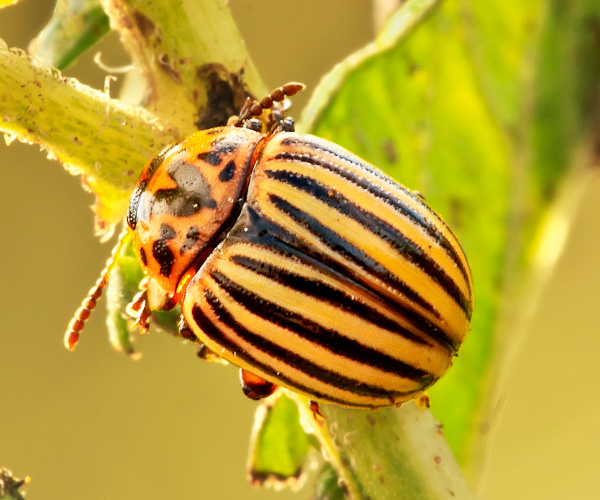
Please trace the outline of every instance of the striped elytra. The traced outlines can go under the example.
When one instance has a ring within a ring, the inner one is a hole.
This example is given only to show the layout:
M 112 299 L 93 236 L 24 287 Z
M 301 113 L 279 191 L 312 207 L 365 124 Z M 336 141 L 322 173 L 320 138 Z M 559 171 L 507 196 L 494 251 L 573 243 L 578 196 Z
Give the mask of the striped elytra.
M 470 326 L 473 296 L 469 266 L 457 238 L 442 219 L 417 194 L 399 184 L 368 163 L 335 144 L 313 136 L 289 132 L 289 121 L 280 122 L 264 133 L 251 119 L 296 90 L 284 87 L 268 99 L 251 105 L 227 126 L 201 131 L 164 150 L 145 167 L 132 196 L 127 221 L 133 235 L 133 245 L 150 283 L 167 297 L 164 307 L 182 304 L 182 333 L 243 370 L 242 383 L 246 395 L 256 399 L 272 393 L 271 385 L 286 387 L 317 401 L 355 408 L 376 408 L 395 405 L 418 396 L 448 370 Z M 149 317 L 149 296 L 144 288 L 131 306 L 142 328 Z M 67 334 L 68 345 L 73 346 L 84 321 L 79 321 Z M 86 318 L 91 308 L 82 306 Z
M 267 139 L 252 170 L 245 201 L 234 225 L 198 268 L 182 299 L 183 316 L 200 341 L 225 359 L 269 381 L 304 394 L 317 401 L 359 408 L 375 408 L 399 403 L 414 398 L 446 372 L 468 329 L 472 310 L 472 287 L 468 264 L 456 238 L 444 222 L 419 197 L 362 160 L 338 146 L 317 137 L 280 132 Z

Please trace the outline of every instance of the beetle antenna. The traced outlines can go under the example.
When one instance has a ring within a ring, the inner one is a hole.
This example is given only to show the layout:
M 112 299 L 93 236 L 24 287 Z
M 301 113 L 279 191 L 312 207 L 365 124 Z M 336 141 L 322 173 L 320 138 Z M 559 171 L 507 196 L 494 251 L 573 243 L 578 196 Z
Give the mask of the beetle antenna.
M 120 234 L 117 244 L 114 247 L 95 285 L 91 288 L 86 297 L 70 322 L 64 338 L 64 344 L 70 350 L 74 349 L 79 339 L 82 330 L 93 309 L 95 308 L 98 300 L 101 296 L 106 285 L 110 274 L 116 263 L 116 256 L 120 251 L 126 241 L 127 231 L 127 225 Z
M 265 110 L 272 109 L 274 106 L 275 102 L 282 102 L 286 97 L 290 97 L 298 93 L 305 87 L 304 84 L 297 82 L 290 82 L 274 90 L 260 100 L 249 101 L 245 104 L 236 120 L 230 124 L 239 128 L 249 117 L 259 117 Z

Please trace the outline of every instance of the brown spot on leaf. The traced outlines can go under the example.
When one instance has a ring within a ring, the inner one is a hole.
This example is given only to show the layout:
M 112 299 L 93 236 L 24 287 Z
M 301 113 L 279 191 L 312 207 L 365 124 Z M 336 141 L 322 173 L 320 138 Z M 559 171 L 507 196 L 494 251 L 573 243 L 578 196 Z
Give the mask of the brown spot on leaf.
M 148 17 L 144 14 L 138 10 L 133 11 L 133 17 L 135 24 L 139 30 L 143 37 L 148 38 L 152 37 L 156 31 L 156 26 L 154 22 Z
M 399 154 L 395 144 L 391 138 L 383 138 L 381 141 L 381 146 L 386 159 L 388 163 L 393 164 L 397 163 L 399 158 Z
M 465 206 L 462 200 L 452 196 L 449 200 L 449 212 L 446 218 L 449 225 L 456 231 L 460 231 L 464 224 Z
M 199 87 L 203 87 L 207 89 L 207 102 L 196 123 L 197 129 L 206 129 L 226 125 L 229 117 L 237 114 L 245 102 L 248 97 L 254 98 L 244 85 L 241 79 L 241 73 L 231 73 L 221 64 L 212 63 L 201 66 L 197 69 L 196 73 L 199 80 Z
M 170 59 L 168 55 L 164 53 L 161 53 L 158 58 L 159 68 L 173 79 L 177 83 L 181 83 L 182 79 L 180 74 L 177 68 L 172 64 Z

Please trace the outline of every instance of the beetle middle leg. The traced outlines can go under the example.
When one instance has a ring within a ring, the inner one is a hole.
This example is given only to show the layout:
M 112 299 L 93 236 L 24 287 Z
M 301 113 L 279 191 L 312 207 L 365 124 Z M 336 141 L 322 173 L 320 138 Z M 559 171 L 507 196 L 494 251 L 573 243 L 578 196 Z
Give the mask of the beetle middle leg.
M 126 312 L 131 318 L 135 320 L 134 326 L 139 327 L 140 333 L 145 334 L 149 333 L 151 310 L 148 301 L 147 292 L 147 288 L 144 287 L 141 291 L 136 294 L 126 308 Z
M 179 337 L 192 342 L 198 345 L 198 349 L 197 354 L 198 358 L 202 359 L 209 362 L 224 362 L 223 358 L 222 358 L 211 350 L 204 344 L 198 340 L 198 337 L 194 333 L 192 329 L 190 328 L 183 315 L 179 319 L 178 329 L 179 331 Z
M 270 396 L 279 387 L 248 371 L 241 368 L 240 371 L 240 380 L 243 393 L 249 398 L 253 400 L 258 400 Z

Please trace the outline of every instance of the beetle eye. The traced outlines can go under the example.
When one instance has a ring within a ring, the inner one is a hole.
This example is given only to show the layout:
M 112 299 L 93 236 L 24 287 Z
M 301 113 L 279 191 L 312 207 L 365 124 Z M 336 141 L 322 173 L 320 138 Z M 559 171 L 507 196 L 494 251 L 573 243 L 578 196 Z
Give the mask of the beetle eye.
M 131 197 L 128 212 L 126 218 L 127 223 L 131 230 L 135 230 L 137 223 L 137 215 L 140 198 L 142 194 L 145 190 L 147 186 L 147 181 L 141 181 L 135 188 Z
M 287 117 L 281 121 L 281 127 L 282 131 L 287 132 L 294 132 L 295 130 L 295 123 L 292 117 Z

